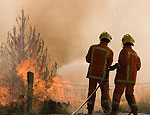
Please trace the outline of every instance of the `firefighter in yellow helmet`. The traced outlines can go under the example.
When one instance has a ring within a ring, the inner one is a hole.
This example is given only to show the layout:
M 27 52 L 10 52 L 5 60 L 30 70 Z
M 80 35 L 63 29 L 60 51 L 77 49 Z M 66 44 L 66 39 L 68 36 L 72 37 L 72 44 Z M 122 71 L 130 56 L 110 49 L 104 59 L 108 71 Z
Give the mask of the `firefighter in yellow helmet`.
M 107 113 L 110 112 L 110 105 L 109 88 L 109 78 L 108 80 L 104 79 L 107 71 L 108 67 L 110 67 L 113 61 L 113 51 L 108 47 L 108 43 L 112 40 L 112 38 L 108 32 L 103 32 L 100 36 L 100 43 L 95 45 L 90 46 L 89 50 L 86 56 L 86 59 L 87 63 L 91 63 L 89 65 L 89 69 L 87 74 L 87 78 L 89 78 L 89 84 L 88 97 L 96 88 L 98 82 L 99 84 L 102 80 L 102 83 L 100 84 L 101 92 L 101 104 L 102 108 L 106 114 Z M 96 92 L 89 100 L 87 104 L 88 114 L 92 114 L 92 113 L 94 106 L 96 94 Z
M 129 43 L 127 44 L 132 44 L 130 45 L 134 46 L 134 42 L 135 42 L 132 36 L 128 34 L 124 35 L 122 39 L 122 43 L 123 45 Z
M 134 86 L 136 82 L 136 78 L 137 72 L 139 69 L 140 71 L 141 63 L 140 59 L 136 52 L 132 49 L 132 46 L 134 46 L 134 42 L 135 42 L 131 35 L 127 34 L 123 36 L 122 40 L 123 48 L 120 53 L 118 63 L 117 63 L 113 66 L 110 67 L 110 70 L 113 70 L 117 68 L 117 71 L 115 79 L 115 87 L 113 95 L 112 108 L 112 110 L 111 115 L 117 115 L 118 107 L 119 109 L 120 99 L 125 89 L 125 96 L 128 103 L 130 107 L 131 111 L 134 115 L 138 115 L 138 110 L 135 99 L 133 92 L 134 94 Z

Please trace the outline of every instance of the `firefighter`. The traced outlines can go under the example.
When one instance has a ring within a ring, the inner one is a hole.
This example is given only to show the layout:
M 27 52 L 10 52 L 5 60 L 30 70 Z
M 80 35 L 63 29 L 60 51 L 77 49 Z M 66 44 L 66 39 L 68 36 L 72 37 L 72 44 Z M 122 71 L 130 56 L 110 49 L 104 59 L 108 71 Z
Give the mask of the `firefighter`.
M 134 46 L 134 42 L 135 42 L 131 35 L 127 34 L 123 36 L 122 40 L 123 48 L 120 53 L 118 63 L 117 63 L 113 66 L 110 67 L 110 70 L 115 70 L 117 67 L 117 71 L 115 79 L 115 88 L 113 93 L 112 110 L 111 115 L 117 115 L 118 107 L 119 109 L 120 99 L 125 89 L 125 96 L 131 110 L 131 111 L 134 115 L 138 115 L 138 110 L 135 99 L 133 92 L 134 94 L 134 86 L 136 82 L 136 78 L 137 72 L 139 69 L 140 71 L 141 63 L 140 59 L 136 52 L 132 49 L 132 46 Z
M 110 67 L 113 61 L 113 51 L 108 47 L 108 43 L 112 40 L 112 38 L 108 32 L 104 32 L 99 36 L 100 42 L 101 43 L 94 45 L 92 45 L 89 49 L 88 54 L 87 52 L 86 59 L 87 63 L 91 63 L 89 65 L 88 73 L 87 74 L 87 78 L 89 78 L 89 85 L 88 96 L 96 89 L 97 83 L 102 83 L 100 84 L 101 92 L 101 105 L 105 113 L 111 112 L 110 111 L 110 105 L 109 88 L 109 78 L 107 81 L 105 78 L 106 73 L 107 75 L 107 71 L 108 67 Z M 88 114 L 92 114 L 92 113 L 94 106 L 96 94 L 95 92 L 94 94 L 89 100 L 87 103 Z

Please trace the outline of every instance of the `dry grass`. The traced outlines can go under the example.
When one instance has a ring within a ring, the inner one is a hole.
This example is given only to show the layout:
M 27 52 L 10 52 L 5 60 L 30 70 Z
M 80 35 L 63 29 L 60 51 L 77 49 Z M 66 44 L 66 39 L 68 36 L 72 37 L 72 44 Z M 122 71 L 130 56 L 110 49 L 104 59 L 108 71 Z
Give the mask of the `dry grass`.
M 138 112 L 143 113 L 150 114 L 150 96 L 145 96 L 143 97 L 142 97 L 140 101 L 137 102 L 138 110 Z M 119 111 L 125 113 L 126 112 L 130 112 L 130 109 L 127 103 L 123 104 L 121 104 L 119 108 Z

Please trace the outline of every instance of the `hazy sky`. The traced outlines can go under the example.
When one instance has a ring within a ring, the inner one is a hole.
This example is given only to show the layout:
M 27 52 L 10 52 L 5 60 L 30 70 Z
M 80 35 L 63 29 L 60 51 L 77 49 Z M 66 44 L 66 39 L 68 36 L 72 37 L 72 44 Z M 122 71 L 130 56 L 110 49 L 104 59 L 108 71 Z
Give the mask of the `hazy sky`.
M 76 60 L 82 60 L 82 62 L 86 64 L 84 61 L 84 58 L 90 45 L 100 42 L 98 38 L 100 33 L 104 31 L 108 31 L 112 35 L 113 39 L 110 45 L 115 54 L 114 59 L 114 64 L 117 60 L 118 54 L 121 48 L 121 39 L 124 34 L 129 33 L 132 35 L 136 42 L 134 48 L 137 52 L 141 58 L 142 62 L 142 68 L 138 75 L 138 79 L 145 81 L 150 81 L 149 75 L 150 75 L 149 67 L 150 63 L 150 44 L 150 12 L 150 0 L 0 0 L 0 42 L 5 42 L 7 37 L 7 32 L 12 30 L 13 25 L 16 25 L 15 19 L 19 14 L 22 7 L 25 9 L 25 13 L 30 15 L 30 24 L 35 25 L 37 31 L 41 33 L 41 35 L 49 49 L 49 53 L 58 63 L 60 67 L 64 66 L 71 63 Z

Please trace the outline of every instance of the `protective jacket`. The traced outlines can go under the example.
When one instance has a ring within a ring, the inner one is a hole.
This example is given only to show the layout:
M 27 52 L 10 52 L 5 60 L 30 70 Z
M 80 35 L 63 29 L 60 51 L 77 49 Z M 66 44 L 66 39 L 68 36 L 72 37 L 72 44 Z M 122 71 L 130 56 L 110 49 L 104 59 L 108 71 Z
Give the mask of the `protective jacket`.
M 125 45 L 121 51 L 119 56 L 118 65 L 116 76 L 115 81 L 115 83 L 121 82 L 124 83 L 130 83 L 135 84 L 136 79 L 137 71 L 140 70 L 141 64 L 140 58 L 139 57 L 135 51 L 133 50 L 131 46 Z
M 106 74 L 107 68 L 110 67 L 113 61 L 113 51 L 109 48 L 107 46 L 108 43 L 101 41 L 100 44 L 94 45 L 91 46 L 86 57 L 86 61 L 89 63 L 90 63 L 88 72 L 87 77 L 88 78 L 90 78 L 100 80 L 104 78 Z

